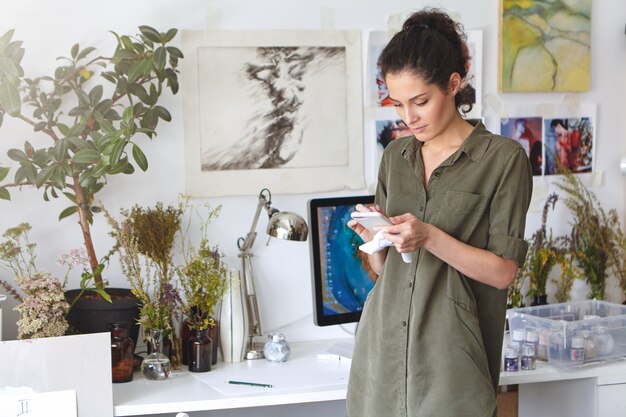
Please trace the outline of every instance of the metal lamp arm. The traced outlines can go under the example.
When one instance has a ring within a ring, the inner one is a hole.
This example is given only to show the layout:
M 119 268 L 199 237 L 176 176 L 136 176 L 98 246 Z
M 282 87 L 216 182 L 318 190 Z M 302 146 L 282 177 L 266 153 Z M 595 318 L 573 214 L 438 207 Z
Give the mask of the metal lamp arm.
M 247 301 L 249 328 L 249 350 L 252 349 L 254 336 L 262 336 L 262 332 L 259 309 L 256 294 L 252 264 L 251 259 L 252 256 L 251 249 L 254 244 L 257 233 L 256 229 L 262 209 L 264 208 L 270 217 L 275 211 L 271 207 L 271 192 L 267 189 L 263 189 L 259 194 L 257 207 L 250 230 L 247 234 L 245 238 L 239 238 L 237 243 L 242 261 L 242 268 L 243 272 L 245 297 Z
M 245 238 L 239 238 L 237 243 L 239 248 L 241 252 L 246 252 L 250 250 L 254 244 L 256 236 L 256 227 L 257 227 L 261 212 L 263 208 L 268 212 L 268 216 L 272 214 L 272 210 L 270 206 L 271 202 L 271 194 L 268 189 L 263 189 L 260 193 L 258 199 L 258 203 L 255 215 L 252 222 L 251 227 Z M 264 195 L 265 191 L 268 195 L 267 197 Z

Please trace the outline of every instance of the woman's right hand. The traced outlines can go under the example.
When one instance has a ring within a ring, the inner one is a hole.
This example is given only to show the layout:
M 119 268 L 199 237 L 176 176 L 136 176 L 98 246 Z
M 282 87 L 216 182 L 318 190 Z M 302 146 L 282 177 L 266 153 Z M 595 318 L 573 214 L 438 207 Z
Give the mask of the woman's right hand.
M 372 240 L 373 236 L 371 232 L 366 228 L 360 224 L 355 220 L 350 220 L 347 224 L 350 228 L 356 232 L 364 242 L 368 242 Z M 381 208 L 377 205 L 372 205 L 366 206 L 362 204 L 357 204 L 355 207 L 355 211 L 362 212 L 379 212 L 384 214 Z

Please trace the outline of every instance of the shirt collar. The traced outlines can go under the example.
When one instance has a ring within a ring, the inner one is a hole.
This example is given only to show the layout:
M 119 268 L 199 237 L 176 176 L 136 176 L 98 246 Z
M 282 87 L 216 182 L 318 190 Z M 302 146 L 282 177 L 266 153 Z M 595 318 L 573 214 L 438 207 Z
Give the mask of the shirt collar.
M 449 160 L 451 164 L 455 163 L 463 152 L 474 162 L 480 162 L 480 161 L 485 153 L 489 144 L 489 140 L 485 140 L 491 135 L 486 129 L 482 122 L 478 121 L 469 135 L 463 143 L 457 152 L 454 153 Z M 403 148 L 401 152 L 402 156 L 406 159 L 413 157 L 420 149 L 423 143 L 416 139 L 414 140 L 409 140 Z

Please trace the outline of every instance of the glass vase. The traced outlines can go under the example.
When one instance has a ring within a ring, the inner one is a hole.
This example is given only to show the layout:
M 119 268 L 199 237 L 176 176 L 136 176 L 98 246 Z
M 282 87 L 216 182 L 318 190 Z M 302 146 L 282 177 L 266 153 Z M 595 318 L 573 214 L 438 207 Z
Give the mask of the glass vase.
M 548 304 L 547 299 L 547 294 L 537 294 L 533 296 L 533 301 L 531 302 L 531 306 L 535 306 L 546 305 Z
M 181 324 L 181 329 L 180 333 L 181 345 L 185 348 L 182 349 L 182 353 L 181 357 L 183 365 L 189 365 L 188 356 L 188 351 L 187 347 L 190 339 L 192 335 L 192 331 L 189 326 L 189 321 L 186 317 Z M 218 357 L 219 333 L 219 324 L 217 319 L 213 318 L 214 326 L 208 328 L 208 335 L 211 340 L 212 344 L 212 365 L 216 365 Z
M 152 353 L 148 354 L 141 364 L 141 370 L 146 379 L 153 380 L 160 380 L 167 379 L 171 371 L 171 363 L 168 357 L 162 353 L 163 341 L 163 331 L 160 329 L 150 329 L 148 339 L 152 346 Z
M 188 348 L 189 341 L 192 335 L 192 331 L 189 327 L 189 322 L 187 317 L 181 323 L 181 332 L 180 330 L 181 338 L 181 345 L 183 346 L 182 353 L 181 361 L 183 365 L 189 365 L 188 353 L 189 349 Z
M 120 383 L 129 382 L 133 380 L 134 357 L 134 344 L 132 340 L 129 336 L 129 325 L 120 323 L 111 323 L 109 326 L 111 337 L 111 352 L 112 374 L 112 383 Z
M 188 361 L 188 368 L 190 372 L 207 372 L 211 370 L 212 358 L 212 341 L 209 336 L 209 330 L 207 329 L 200 330 L 194 329 L 188 343 L 188 355 L 187 353 Z
M 213 320 L 214 325 L 208 328 L 208 335 L 211 340 L 212 344 L 212 359 L 211 364 L 214 365 L 217 363 L 218 356 L 219 334 L 220 332 L 219 327 L 219 323 L 217 319 Z

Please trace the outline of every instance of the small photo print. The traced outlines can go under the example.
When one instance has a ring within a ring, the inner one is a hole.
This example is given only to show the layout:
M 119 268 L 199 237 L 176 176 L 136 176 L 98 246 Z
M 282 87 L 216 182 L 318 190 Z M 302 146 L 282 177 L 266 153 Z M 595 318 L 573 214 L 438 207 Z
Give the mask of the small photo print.
M 501 135 L 512 139 L 518 142 L 524 149 L 531 162 L 532 172 L 534 176 L 538 176 L 542 175 L 542 163 L 544 159 L 542 145 L 542 117 L 512 117 L 501 121 Z
M 402 120 L 378 120 L 375 122 L 376 126 L 376 136 L 377 148 L 380 153 L 385 149 L 390 142 L 398 138 L 409 136 L 412 136 L 412 132 Z
M 573 117 L 571 118 L 562 118 L 544 119 L 545 139 L 545 169 L 544 173 L 547 175 L 553 175 L 557 174 L 557 160 L 564 166 L 574 173 L 587 173 L 592 172 L 593 158 L 593 143 L 594 131 L 591 117 Z
M 385 83 L 382 76 L 379 58 L 385 46 L 389 40 L 389 36 L 387 32 L 375 31 L 369 33 L 368 57 L 367 70 L 369 97 L 369 104 L 374 107 L 386 107 L 394 105 L 389 98 L 389 94 Z

